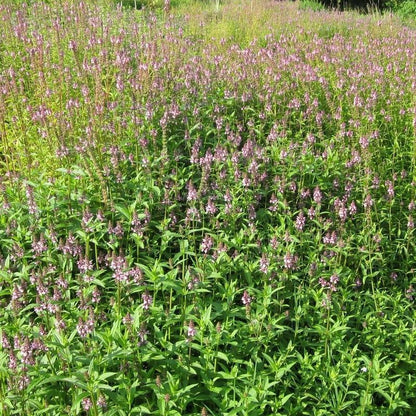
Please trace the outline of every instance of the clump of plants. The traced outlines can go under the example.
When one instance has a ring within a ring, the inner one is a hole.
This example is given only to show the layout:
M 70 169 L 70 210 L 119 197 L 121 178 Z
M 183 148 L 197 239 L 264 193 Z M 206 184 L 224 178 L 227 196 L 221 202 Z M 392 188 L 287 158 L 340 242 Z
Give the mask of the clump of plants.
M 414 84 L 415 33 L 389 18 L 344 17 L 326 12 L 300 11 L 295 3 L 230 2 L 220 10 L 223 22 L 246 18 L 251 3 L 259 8 L 257 16 L 269 19 L 270 33 L 254 37 L 254 26 L 239 38 L 226 29 L 227 37 L 210 37 L 212 22 L 202 19 L 199 33 L 191 16 L 168 14 L 158 16 L 81 2 L 35 3 L 17 8 L 11 3 L 0 6 L 1 25 L 0 78 L 1 183 L 0 188 L 0 407 L 3 415 L 166 415 L 409 414 L 415 405 L 414 312 L 415 123 Z M 285 15 L 286 26 L 273 27 Z

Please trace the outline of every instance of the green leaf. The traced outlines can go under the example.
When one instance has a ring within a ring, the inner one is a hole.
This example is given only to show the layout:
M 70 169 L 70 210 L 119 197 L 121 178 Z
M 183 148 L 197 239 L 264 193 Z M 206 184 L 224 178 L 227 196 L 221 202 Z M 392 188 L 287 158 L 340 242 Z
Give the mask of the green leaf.
M 99 376 L 98 379 L 100 381 L 106 380 L 106 379 L 111 377 L 119 373 L 113 372 L 106 372 L 108 373 L 104 373 Z

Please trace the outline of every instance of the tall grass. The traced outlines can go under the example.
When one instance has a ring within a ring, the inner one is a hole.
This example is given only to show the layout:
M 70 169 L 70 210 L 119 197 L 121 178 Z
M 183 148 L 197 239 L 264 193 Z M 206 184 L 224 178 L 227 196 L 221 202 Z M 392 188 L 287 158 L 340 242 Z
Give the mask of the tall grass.
M 0 408 L 3 415 L 148 415 L 310 415 L 411 415 L 415 404 L 414 220 L 415 200 L 415 33 L 392 18 L 300 10 L 296 3 L 252 1 L 153 14 L 90 2 L 34 3 L 29 5 L 6 2 L 0 7 L 0 121 L 2 169 L 0 207 Z

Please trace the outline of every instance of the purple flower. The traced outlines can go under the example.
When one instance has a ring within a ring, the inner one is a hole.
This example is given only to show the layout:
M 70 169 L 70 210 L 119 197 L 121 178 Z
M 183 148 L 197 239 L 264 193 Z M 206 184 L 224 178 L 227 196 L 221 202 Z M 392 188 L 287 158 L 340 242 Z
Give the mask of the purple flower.
M 72 255 L 74 257 L 80 255 L 82 251 L 81 247 L 77 242 L 75 237 L 70 233 L 65 243 L 66 244 L 60 244 L 60 248 L 64 254 Z
M 140 285 L 141 284 L 143 284 L 143 274 L 142 270 L 138 267 L 135 267 L 129 271 L 129 275 L 133 280 L 133 282 Z
M 150 306 L 152 305 L 153 299 L 151 295 L 150 295 L 148 291 L 142 294 L 143 305 L 142 303 L 142 305 L 144 310 L 149 310 Z
M 33 190 L 33 189 L 30 185 L 26 185 L 26 195 L 28 204 L 29 214 L 34 215 L 38 213 L 39 211 L 36 203 L 34 199 Z
M 97 406 L 101 408 L 105 408 L 107 407 L 107 403 L 105 397 L 102 395 L 101 394 L 97 400 Z
M 18 389 L 21 391 L 25 389 L 29 384 L 30 380 L 29 376 L 25 373 L 23 373 L 19 379 L 18 384 Z
M 129 327 L 131 326 L 133 322 L 133 318 L 130 313 L 127 313 L 122 319 L 123 324 Z
M 365 209 L 369 209 L 373 204 L 373 201 L 370 194 L 367 194 L 367 195 L 363 203 L 363 205 Z
M 354 216 L 357 212 L 357 207 L 354 201 L 352 201 L 349 206 L 348 210 L 351 216 Z
M 276 212 L 278 209 L 278 201 L 274 193 L 273 193 L 270 199 L 270 204 L 271 204 L 268 209 L 272 212 Z
M 89 316 L 85 322 L 80 316 L 77 326 L 77 331 L 81 338 L 85 338 L 90 334 L 93 332 L 95 324 L 94 314 L 92 309 L 90 309 Z
M 309 219 L 313 220 L 315 218 L 316 212 L 314 208 L 315 207 L 310 207 L 308 211 L 308 215 Z
M 360 137 L 359 142 L 362 149 L 366 149 L 369 145 L 369 141 L 368 137 Z
M 115 227 L 112 227 L 111 222 L 108 227 L 109 233 L 110 234 L 114 235 L 118 238 L 122 238 L 124 234 L 124 231 L 122 226 L 120 222 L 118 220 Z
M 89 211 L 88 207 L 84 212 L 81 222 L 81 225 L 84 231 L 87 232 L 92 232 L 92 228 L 90 225 L 91 220 L 93 219 L 93 214 Z
M 110 264 L 110 268 L 114 271 L 113 276 L 114 279 L 119 282 L 126 282 L 128 279 L 128 273 L 124 270 L 127 269 L 127 261 L 124 256 L 113 256 L 113 257 Z
M 213 202 L 212 198 L 209 198 L 208 202 L 205 208 L 205 212 L 210 215 L 214 215 L 218 210 L 214 203 Z
M 147 342 L 146 337 L 149 333 L 144 325 L 142 325 L 140 329 L 138 334 L 139 340 L 138 345 L 141 346 L 145 345 Z
M 10 343 L 7 337 L 7 336 L 3 330 L 1 337 L 1 344 L 3 349 L 9 349 L 11 348 Z
M 92 402 L 90 398 L 88 397 L 86 397 L 82 399 L 82 406 L 85 412 L 89 411 L 92 407 Z
M 322 240 L 324 244 L 334 245 L 337 243 L 338 239 L 337 233 L 334 231 L 331 232 L 327 232 L 323 237 Z
M 34 237 L 33 236 L 32 248 L 35 255 L 36 256 L 38 256 L 44 252 L 47 251 L 48 247 L 46 243 L 46 241 L 43 235 L 44 234 L 42 234 L 39 239 L 39 240 Z
M 93 269 L 93 261 L 86 258 L 82 258 L 78 260 L 77 265 L 79 270 L 81 274 L 85 274 L 89 271 L 92 271 Z
M 284 267 L 288 270 L 292 270 L 296 268 L 297 260 L 298 262 L 298 257 L 295 255 L 289 252 L 285 254 L 284 259 Z
M 189 181 L 188 186 L 188 190 L 187 201 L 189 202 L 197 200 L 197 192 L 191 181 Z
M 316 204 L 320 204 L 322 201 L 322 194 L 320 189 L 318 185 L 314 190 L 313 193 L 313 199 Z
M 267 273 L 270 262 L 266 255 L 267 254 L 263 254 L 260 260 L 260 271 L 263 273 Z
M 187 340 L 185 341 L 190 342 L 196 334 L 196 329 L 194 324 L 192 320 L 191 320 L 188 325 L 187 332 Z
M 348 211 L 344 204 L 342 203 L 339 208 L 338 211 L 339 218 L 340 218 L 342 222 L 345 222 L 347 218 L 348 212 Z
M 304 228 L 306 220 L 306 218 L 302 211 L 298 214 L 298 215 L 296 219 L 295 226 L 295 227 L 298 231 L 302 231 Z
M 201 252 L 205 254 L 207 254 L 211 249 L 213 247 L 214 241 L 212 237 L 206 234 L 201 244 Z
M 248 306 L 251 304 L 252 300 L 252 299 L 249 294 L 247 290 L 245 290 L 242 297 L 241 302 L 242 300 L 243 305 Z
M 394 186 L 392 181 L 388 180 L 385 183 L 385 185 L 387 189 L 387 199 L 389 200 L 393 199 L 395 194 L 394 190 Z
M 95 286 L 93 292 L 92 291 L 92 296 L 91 301 L 94 303 L 99 303 L 101 298 L 101 294 L 98 288 L 98 287 Z
M 143 225 L 136 212 L 135 213 L 134 211 L 133 216 L 131 223 L 131 231 L 136 234 L 140 236 L 143 236 Z

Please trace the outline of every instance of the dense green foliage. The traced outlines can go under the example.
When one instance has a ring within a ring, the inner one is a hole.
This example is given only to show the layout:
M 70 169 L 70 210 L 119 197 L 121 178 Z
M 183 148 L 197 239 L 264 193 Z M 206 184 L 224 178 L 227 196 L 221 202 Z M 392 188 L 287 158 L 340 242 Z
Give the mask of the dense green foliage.
M 416 404 L 416 319 L 415 304 L 416 116 L 415 85 L 416 33 L 391 16 L 365 16 L 299 9 L 298 3 L 240 0 L 224 3 L 193 4 L 153 14 L 101 3 L 70 0 L 58 4 L 42 2 L 20 5 L 10 1 L 0 5 L 0 415 L 6 415 L 312 415 L 412 415 Z
M 405 18 L 416 18 L 416 0 L 350 0 L 319 0 L 319 3 L 329 8 L 340 10 L 354 9 L 364 13 L 383 12 L 393 12 Z

